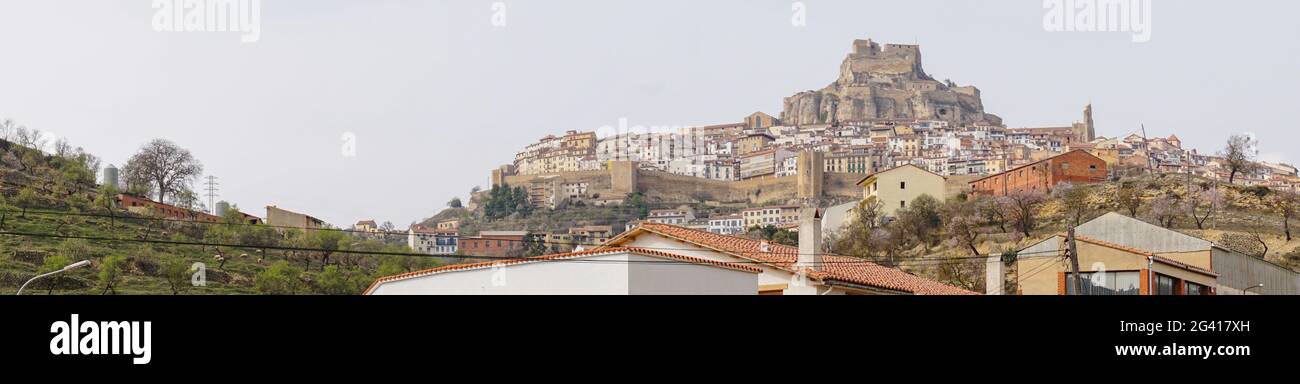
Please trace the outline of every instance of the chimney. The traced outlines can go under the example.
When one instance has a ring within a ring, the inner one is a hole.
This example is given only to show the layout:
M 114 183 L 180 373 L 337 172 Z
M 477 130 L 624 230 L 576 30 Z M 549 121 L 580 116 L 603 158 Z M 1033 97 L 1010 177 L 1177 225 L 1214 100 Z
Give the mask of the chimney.
M 797 257 L 797 267 L 818 270 L 822 269 L 822 249 L 821 245 L 822 239 L 822 230 L 821 215 L 816 207 L 803 207 L 800 213 L 799 242 L 799 254 Z
M 986 261 L 986 295 L 1002 295 L 1006 294 L 1005 290 L 1006 280 L 1006 271 L 1007 267 L 1006 263 L 1003 259 L 1002 255 L 991 255 Z

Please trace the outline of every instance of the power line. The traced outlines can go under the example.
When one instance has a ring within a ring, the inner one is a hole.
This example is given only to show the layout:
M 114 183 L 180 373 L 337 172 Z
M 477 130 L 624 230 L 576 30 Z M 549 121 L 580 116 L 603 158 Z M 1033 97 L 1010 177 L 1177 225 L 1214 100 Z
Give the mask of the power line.
M 1031 269 L 1032 273 L 1026 272 L 1028 273 L 1024 275 L 1019 277 L 1016 282 L 1017 287 L 1022 282 L 1036 275 L 1051 269 L 1050 267 L 1054 265 L 1058 260 L 1052 260 L 1046 262 L 1042 265 L 1038 267 Z M 1061 256 L 1057 259 L 1064 260 L 1064 256 Z
M 207 190 L 207 196 L 209 201 L 208 210 L 209 208 L 209 213 L 214 215 L 218 212 L 215 206 L 215 200 L 216 192 L 218 191 L 217 187 L 218 185 L 216 181 L 217 177 L 210 174 L 207 178 L 206 188 Z
M 182 246 L 203 246 L 305 252 L 314 252 L 350 255 L 361 255 L 407 257 L 454 259 L 497 260 L 502 261 L 548 261 L 534 257 L 486 256 L 478 255 L 432 255 L 417 253 L 354 250 L 343 249 L 333 250 L 314 248 L 267 245 L 229 244 L 189 241 L 136 239 L 51 234 L 2 231 L 0 235 L 65 239 L 77 239 L 93 241 L 107 241 L 128 242 Z M 900 261 L 914 266 L 931 265 L 940 265 L 961 260 L 904 260 Z M 816 265 L 876 264 L 866 260 L 854 260 L 837 262 L 824 261 Z M 633 261 L 633 263 L 685 264 L 696 264 L 683 261 L 665 260 L 667 261 Z M 756 261 L 726 262 L 732 264 L 774 265 L 784 263 Z M 631 247 L 633 248 L 611 247 L 613 249 L 654 249 Z
M 270 225 L 266 224 L 212 222 L 206 221 L 134 216 L 121 216 L 101 214 L 34 210 L 27 210 L 26 214 L 103 218 L 108 219 L 135 219 L 149 221 L 185 223 L 209 225 L 244 226 L 249 226 L 280 229 L 289 229 L 302 230 L 298 227 Z M 852 256 L 823 253 L 808 254 L 795 252 L 755 251 L 738 251 L 743 254 L 766 254 L 796 256 L 836 256 L 853 258 L 865 261 L 890 263 L 901 260 L 883 257 L 868 257 Z M 601 246 L 601 244 L 594 244 L 540 240 L 492 239 L 496 241 L 515 243 L 593 247 Z M 936 257 L 932 255 L 920 258 L 907 258 L 900 261 L 922 261 L 931 260 L 954 261 L 982 259 L 1002 255 L 998 254 L 988 254 L 986 255 L 955 257 Z M 395 236 L 405 236 L 409 234 L 396 232 L 371 232 L 355 230 L 328 229 L 345 233 L 370 235 L 379 234 L 391 234 Z M 699 248 L 643 247 L 639 247 L 643 249 L 666 251 L 695 251 Z M 1055 254 L 1059 251 L 1037 251 L 1039 252 L 1018 253 L 1017 256 L 1041 254 Z M 212 246 L 220 246 L 254 248 L 265 248 L 257 245 L 216 245 L 208 244 Z M 21 211 L 0 210 L 0 213 L 22 214 Z M 413 254 L 414 255 L 439 256 L 437 255 Z

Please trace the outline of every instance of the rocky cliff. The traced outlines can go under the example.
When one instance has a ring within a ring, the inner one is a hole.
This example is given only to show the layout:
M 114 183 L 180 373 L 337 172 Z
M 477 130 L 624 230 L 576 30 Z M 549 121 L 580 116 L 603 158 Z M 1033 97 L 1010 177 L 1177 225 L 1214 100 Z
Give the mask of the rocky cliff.
M 786 98 L 781 118 L 785 125 L 807 125 L 837 123 L 855 123 L 890 120 L 943 120 L 957 125 L 981 123 L 1001 125 L 1001 118 L 984 112 L 979 89 L 969 86 L 964 87 L 935 80 L 924 72 L 919 46 L 891 44 L 882 46 L 870 40 L 856 40 L 851 53 L 842 64 L 839 77 L 834 83 L 819 91 L 808 91 Z

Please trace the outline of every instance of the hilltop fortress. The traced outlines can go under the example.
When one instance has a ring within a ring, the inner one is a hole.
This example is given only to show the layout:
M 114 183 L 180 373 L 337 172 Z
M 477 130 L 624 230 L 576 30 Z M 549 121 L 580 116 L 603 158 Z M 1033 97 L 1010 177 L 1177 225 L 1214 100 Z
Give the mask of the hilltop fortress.
M 999 117 L 984 112 L 979 89 L 972 86 L 960 86 L 935 80 L 923 70 L 920 47 L 915 45 L 887 44 L 882 46 L 869 39 L 854 41 L 852 50 L 841 66 L 839 79 L 822 90 L 803 92 L 785 99 L 781 119 L 785 125 L 798 126 L 825 124 L 852 124 L 868 122 L 930 120 L 945 121 L 954 125 L 983 124 L 996 126 L 1002 123 Z
M 695 203 L 737 205 L 830 203 L 860 199 L 865 192 L 856 184 L 870 175 L 908 165 L 948 178 L 949 195 L 968 189 L 964 182 L 998 174 L 1074 151 L 1086 151 L 1104 160 L 1115 175 L 1149 172 L 1188 173 L 1227 179 L 1222 160 L 1184 148 L 1177 136 L 1151 138 L 1135 134 L 1124 137 L 1099 137 L 1091 104 L 1083 109 L 1082 120 L 1051 127 L 1007 128 L 998 116 L 984 112 L 979 89 L 935 80 L 923 70 L 920 48 L 913 45 L 880 45 L 870 40 L 858 40 L 842 65 L 838 79 L 828 87 L 787 97 L 780 119 L 759 111 L 729 124 L 649 132 L 634 129 L 603 133 L 575 131 L 545 137 L 517 153 L 514 162 L 493 171 L 492 184 L 526 188 L 535 206 L 556 207 L 571 203 L 606 205 L 621 203 L 628 194 L 641 193 L 650 202 L 673 204 Z M 1286 186 L 1295 176 L 1294 166 L 1273 166 L 1275 175 L 1257 176 L 1253 183 Z

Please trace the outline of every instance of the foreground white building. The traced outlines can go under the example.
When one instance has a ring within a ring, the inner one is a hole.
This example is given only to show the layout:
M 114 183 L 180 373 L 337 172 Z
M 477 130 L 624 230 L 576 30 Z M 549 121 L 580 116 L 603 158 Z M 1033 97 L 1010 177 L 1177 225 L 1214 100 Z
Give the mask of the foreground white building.
M 758 268 L 744 264 L 720 262 L 650 250 L 631 248 L 607 248 L 601 250 L 472 264 L 453 265 L 378 279 L 365 291 L 364 295 L 755 295 L 758 291 Z

